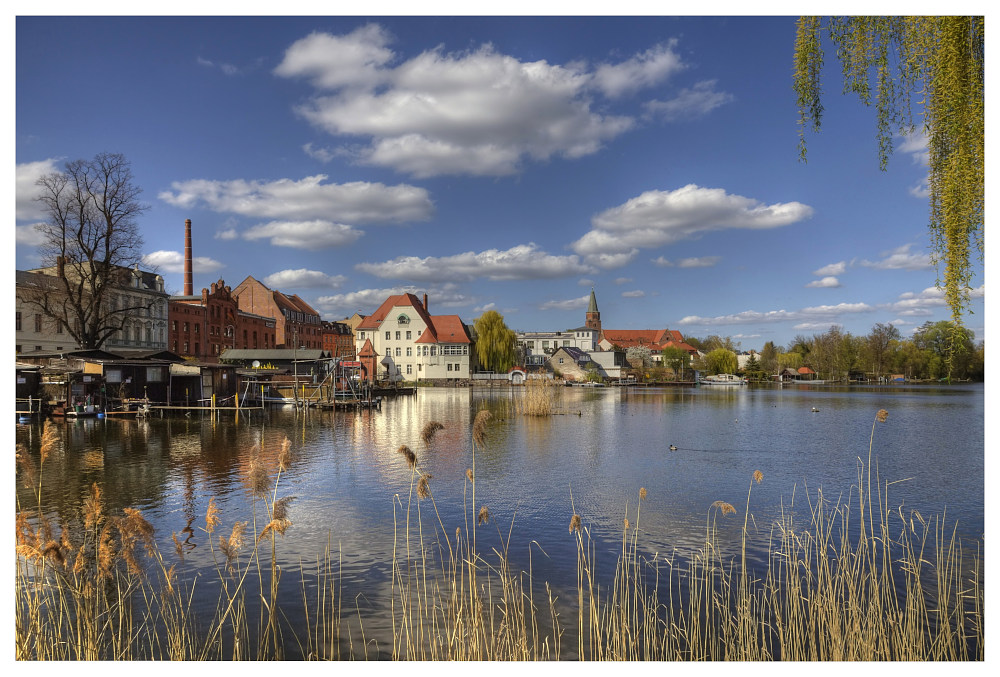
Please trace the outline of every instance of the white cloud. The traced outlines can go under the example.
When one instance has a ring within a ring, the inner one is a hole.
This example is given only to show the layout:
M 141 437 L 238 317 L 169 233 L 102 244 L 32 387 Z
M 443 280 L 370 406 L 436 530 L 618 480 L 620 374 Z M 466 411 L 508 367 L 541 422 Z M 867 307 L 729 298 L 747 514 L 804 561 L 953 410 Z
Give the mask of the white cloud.
M 539 310 L 578 310 L 588 308 L 590 296 L 589 294 L 579 298 L 566 300 L 550 300 L 539 305 Z
M 318 249 L 350 245 L 363 235 L 363 232 L 346 225 L 319 220 L 303 222 L 286 222 L 276 221 L 252 227 L 243 233 L 243 237 L 248 240 L 269 239 L 272 245 L 304 249 Z
M 58 160 L 52 158 L 44 160 L 17 164 L 15 174 L 15 220 L 20 221 L 33 220 L 37 221 L 44 219 L 46 215 L 41 205 L 35 200 L 41 193 L 36 183 L 41 176 L 61 171 L 61 169 L 57 164 Z
M 225 240 L 223 241 L 234 240 L 239 237 L 238 231 L 234 228 L 229 228 L 215 233 L 214 239 Z
M 655 265 L 659 267 L 673 267 L 674 263 L 667 259 L 662 255 L 650 261 Z
M 864 260 L 859 263 L 863 266 L 883 270 L 927 270 L 933 268 L 933 263 L 929 254 L 910 253 L 911 244 L 906 244 L 892 251 L 882 253 L 883 259 L 875 262 Z
M 805 285 L 806 287 L 813 288 L 837 288 L 842 286 L 837 277 L 833 276 L 827 276 L 817 280 L 815 280 Z
M 328 288 L 335 289 L 340 287 L 348 279 L 342 275 L 329 275 L 322 272 L 305 269 L 287 269 L 267 276 L 262 281 L 266 286 L 277 289 L 300 288 Z
M 198 56 L 196 62 L 200 65 L 208 68 L 219 69 L 224 75 L 229 76 L 239 75 L 242 72 L 240 68 L 232 64 L 221 62 L 217 62 Z
M 326 183 L 327 175 L 319 174 L 298 180 L 284 179 L 268 182 L 240 180 L 218 181 L 198 179 L 171 183 L 172 191 L 161 192 L 158 197 L 173 206 L 186 209 L 203 206 L 213 211 L 257 218 L 301 221 L 315 219 L 332 219 L 351 223 L 374 222 L 403 222 L 427 220 L 433 212 L 433 205 L 425 189 L 405 184 L 389 186 L 380 183 L 352 182 L 342 184 Z
M 621 296 L 624 298 L 642 298 L 646 296 L 645 292 L 641 290 L 634 290 L 622 292 Z
M 620 277 L 613 280 L 616 285 L 626 284 L 624 283 L 632 282 L 634 278 L 624 277 Z
M 829 264 L 814 271 L 813 270 L 813 275 L 820 276 L 835 276 L 844 274 L 847 265 L 845 260 L 837 263 Z
M 684 258 L 677 261 L 677 266 L 683 268 L 690 268 L 713 267 L 721 260 L 721 256 L 706 256 L 702 257 L 696 257 Z
M 682 318 L 678 324 L 685 325 L 708 326 L 716 326 L 741 324 L 787 322 L 817 322 L 829 326 L 830 322 L 841 315 L 868 312 L 876 309 L 864 303 L 842 303 L 837 305 L 828 305 L 809 307 L 796 311 L 779 310 L 775 311 L 761 312 L 751 310 L 728 315 L 713 317 L 689 316 Z
M 438 309 L 443 308 L 447 309 L 471 306 L 477 303 L 477 299 L 463 295 L 454 284 L 445 284 L 438 287 L 421 289 L 413 285 L 409 285 L 378 289 L 366 289 L 340 294 L 319 297 L 312 306 L 329 316 L 349 316 L 356 311 L 365 314 L 370 314 L 390 296 L 405 293 L 412 293 L 420 297 L 423 293 L 427 293 L 429 310 L 432 315 L 441 314 Z
M 573 250 L 583 255 L 602 255 L 634 249 L 658 247 L 684 239 L 695 238 L 706 232 L 727 229 L 769 229 L 792 224 L 811 217 L 813 210 L 806 205 L 796 202 L 765 205 L 754 199 L 728 194 L 723 189 L 709 189 L 690 184 L 674 191 L 648 191 L 619 206 L 607 210 L 593 217 L 592 230 L 571 245 Z
M 622 267 L 632 262 L 638 254 L 639 250 L 635 248 L 628 251 L 616 253 L 606 252 L 597 252 L 587 254 L 584 259 L 585 263 L 604 269 L 614 269 Z
M 580 286 L 593 286 L 596 282 L 592 279 L 586 278 L 582 278 L 576 283 Z
M 293 43 L 286 51 L 284 58 L 274 71 L 278 76 L 305 78 L 318 88 L 330 90 L 345 87 L 373 87 L 382 83 L 386 72 L 382 70 L 394 57 L 392 50 L 388 48 L 391 38 L 388 32 L 378 25 L 368 24 L 346 35 L 338 36 L 316 32 Z
M 692 89 L 684 88 L 672 99 L 665 101 L 653 100 L 643 105 L 647 117 L 656 118 L 666 121 L 672 121 L 696 118 L 707 114 L 713 110 L 734 100 L 731 94 L 714 90 L 718 81 L 708 80 L 697 83 Z
M 470 252 L 444 257 L 428 257 L 402 256 L 380 263 L 359 263 L 354 268 L 381 278 L 403 279 L 417 281 L 441 281 L 470 280 L 481 277 L 493 280 L 548 279 L 580 274 L 591 271 L 576 255 L 556 256 L 539 250 L 534 243 L 516 246 L 504 251 L 492 249 L 481 252 Z
M 483 313 L 490 310 L 495 310 L 496 304 L 491 302 L 484 305 L 475 307 L 472 312 L 479 313 Z
M 842 329 L 843 325 L 836 323 L 812 322 L 804 322 L 793 326 L 793 329 L 811 331 L 824 331 L 828 330 L 832 327 L 837 327 L 838 329 Z
M 499 176 L 517 173 L 525 161 L 544 161 L 554 157 L 576 158 L 597 152 L 605 143 L 632 128 L 636 120 L 592 105 L 596 95 L 619 97 L 659 83 L 684 67 L 672 44 L 659 45 L 617 63 L 603 63 L 591 69 L 577 62 L 562 65 L 539 61 L 530 62 L 500 53 L 489 44 L 461 52 L 446 52 L 442 46 L 403 60 L 390 48 L 391 36 L 379 26 L 368 25 L 344 36 L 316 32 L 291 44 L 275 73 L 282 77 L 306 79 L 316 90 L 314 97 L 296 109 L 308 122 L 332 135 L 362 137 L 370 142 L 351 151 L 360 163 L 389 167 L 420 177 L 448 174 Z
M 608 97 L 614 98 L 637 91 L 660 83 L 686 67 L 675 50 L 677 41 L 672 40 L 665 44 L 658 45 L 617 64 L 599 64 L 593 74 L 593 85 Z
M 142 261 L 144 265 L 157 270 L 169 273 L 184 273 L 184 257 L 183 253 L 175 251 L 160 250 L 142 256 Z M 215 272 L 224 268 L 225 264 L 208 257 L 192 257 L 192 272 L 197 273 L 208 273 Z
M 336 149 L 332 149 L 325 147 L 316 147 L 310 142 L 303 145 L 302 149 L 308 156 L 321 162 L 327 163 L 339 156 L 343 155 L 344 153 Z

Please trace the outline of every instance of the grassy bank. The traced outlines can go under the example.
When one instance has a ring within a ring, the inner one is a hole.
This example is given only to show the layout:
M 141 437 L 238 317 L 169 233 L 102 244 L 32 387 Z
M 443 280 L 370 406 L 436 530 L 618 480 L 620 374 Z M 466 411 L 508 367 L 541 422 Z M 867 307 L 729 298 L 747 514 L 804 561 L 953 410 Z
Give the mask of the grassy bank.
M 817 492 L 804 517 L 786 513 L 770 526 L 766 562 L 751 565 L 747 553 L 753 529 L 754 487 L 768 480 L 762 471 L 748 468 L 744 506 L 716 500 L 705 513 L 703 546 L 687 561 L 650 553 L 640 537 L 646 489 L 640 489 L 634 505 L 621 513 L 621 537 L 611 550 L 591 532 L 587 514 L 565 514 L 568 535 L 576 544 L 575 577 L 566 581 L 536 581 L 530 561 L 527 570 L 512 565 L 511 550 L 526 546 L 512 524 L 502 532 L 478 483 L 476 456 L 490 443 L 491 415 L 481 410 L 472 426 L 472 451 L 461 494 L 462 523 L 443 523 L 430 476 L 422 470 L 419 455 L 407 446 L 398 447 L 399 462 L 410 470 L 409 491 L 393 498 L 395 528 L 388 597 L 392 636 L 368 636 L 367 622 L 352 599 L 343 599 L 337 557 L 328 547 L 305 572 L 281 571 L 277 564 L 282 535 L 291 528 L 287 497 L 280 497 L 282 476 L 294 461 L 289 442 L 265 455 L 256 450 L 243 478 L 253 499 L 245 519 L 222 525 L 213 499 L 201 523 L 161 539 L 137 510 L 109 516 L 96 484 L 74 522 L 54 525 L 38 506 L 18 506 L 15 594 L 18 660 L 271 659 L 301 656 L 314 659 L 499 660 L 982 660 L 984 655 L 984 590 L 980 540 L 970 553 L 944 520 L 890 508 L 889 485 L 878 474 L 874 451 L 877 427 L 886 412 L 875 415 L 869 447 L 859 458 L 857 480 L 845 500 L 830 502 Z M 203 591 L 177 582 L 183 566 L 185 530 L 206 534 L 220 591 L 212 613 L 195 615 L 192 600 Z M 37 457 L 18 449 L 19 478 L 40 498 L 47 459 L 60 442 L 54 427 L 46 427 Z M 295 624 L 279 603 L 278 591 L 300 590 Z M 429 445 L 443 424 L 431 421 L 422 429 L 422 442 Z M 735 541 L 721 523 L 735 520 L 742 526 Z M 612 574 L 598 575 L 598 559 L 615 563 Z M 546 415 L 526 406 L 523 415 Z M 358 616 L 350 631 L 346 618 Z

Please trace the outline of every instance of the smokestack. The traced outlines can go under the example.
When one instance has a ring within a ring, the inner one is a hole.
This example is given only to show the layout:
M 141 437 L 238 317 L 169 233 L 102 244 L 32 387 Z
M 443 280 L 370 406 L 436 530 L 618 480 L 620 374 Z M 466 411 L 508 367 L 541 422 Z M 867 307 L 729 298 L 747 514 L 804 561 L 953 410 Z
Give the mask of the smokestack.
M 424 293 L 423 296 L 423 304 L 425 311 L 425 312 L 429 312 L 428 307 L 428 297 L 426 293 Z
M 61 255 L 57 257 L 57 276 L 62 279 L 65 275 L 64 267 L 65 269 L 65 258 Z
M 192 264 L 192 248 L 191 225 L 191 219 L 185 219 L 185 244 L 184 267 L 184 286 L 183 295 L 188 296 L 193 295 Z

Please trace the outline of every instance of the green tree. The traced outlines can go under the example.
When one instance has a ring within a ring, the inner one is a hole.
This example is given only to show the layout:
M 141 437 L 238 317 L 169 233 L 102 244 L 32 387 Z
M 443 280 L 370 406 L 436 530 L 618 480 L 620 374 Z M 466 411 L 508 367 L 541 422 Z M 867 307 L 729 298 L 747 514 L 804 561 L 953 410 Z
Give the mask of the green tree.
M 929 161 L 928 180 L 930 210 L 929 227 L 932 235 L 934 258 L 939 267 L 939 280 L 956 326 L 960 325 L 963 311 L 968 310 L 973 272 L 971 252 L 977 249 L 980 262 L 984 261 L 984 16 L 832 17 L 800 17 L 795 46 L 794 86 L 799 110 L 801 159 L 805 159 L 805 128 L 818 132 L 823 114 L 821 76 L 824 55 L 821 36 L 825 30 L 836 47 L 836 54 L 844 69 L 844 91 L 854 92 L 866 106 L 871 105 L 874 86 L 880 166 L 884 170 L 892 152 L 894 134 L 909 135 L 916 131 L 912 101 L 917 96 L 922 130 L 928 140 Z M 962 341 L 957 332 L 951 340 Z
M 768 341 L 764 345 L 761 352 L 760 365 L 761 370 L 770 374 L 776 373 L 778 369 L 778 352 L 776 347 L 772 341 Z
M 484 371 L 506 372 L 514 366 L 518 354 L 517 349 L 515 332 L 507 327 L 503 316 L 494 310 L 489 310 L 474 321 L 474 328 L 476 335 L 476 352 L 480 366 Z
M 710 374 L 731 373 L 735 373 L 738 367 L 738 362 L 736 354 L 732 351 L 725 348 L 718 348 L 709 352 L 705 358 L 705 368 Z
M 98 348 L 115 333 L 122 330 L 130 318 L 151 307 L 154 301 L 141 305 L 112 305 L 110 298 L 116 287 L 126 285 L 131 279 L 131 268 L 140 262 L 143 241 L 139 232 L 137 220 L 149 207 L 139 202 L 140 188 L 134 184 L 130 162 L 121 154 L 100 153 L 91 160 L 78 160 L 67 163 L 63 171 L 42 176 L 36 183 L 42 189 L 38 198 L 46 213 L 46 220 L 34 227 L 44 238 L 39 250 L 43 265 L 53 272 L 51 284 L 19 290 L 18 295 L 22 302 L 55 321 L 83 348 Z
M 689 353 L 685 350 L 674 346 L 668 346 L 661 351 L 663 363 L 674 371 L 675 378 L 679 377 L 686 368 L 690 365 L 691 357 Z
M 913 335 L 913 343 L 917 348 L 930 354 L 925 378 L 966 378 L 972 361 L 975 355 L 974 335 L 972 331 L 948 321 L 928 322 L 923 324 Z

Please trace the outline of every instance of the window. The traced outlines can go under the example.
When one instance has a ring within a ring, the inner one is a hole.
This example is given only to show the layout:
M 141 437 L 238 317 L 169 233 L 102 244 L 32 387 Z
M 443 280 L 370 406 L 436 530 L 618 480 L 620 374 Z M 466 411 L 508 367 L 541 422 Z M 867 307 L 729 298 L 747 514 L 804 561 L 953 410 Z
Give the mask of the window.
M 391 333 L 388 331 L 386 331 L 385 334 L 385 340 L 387 340 L 387 341 L 391 339 Z
M 422 364 L 418 364 L 417 367 L 418 372 L 422 371 Z
M 34 329 L 37 334 L 42 332 L 42 314 L 35 314 L 34 319 Z
M 570 345 L 570 341 L 568 340 L 563 340 L 562 344 L 564 347 L 568 347 Z
M 172 331 L 174 331 L 176 332 L 178 328 L 178 324 L 177 320 L 173 320 L 172 323 Z
M 56 334 L 60 334 L 64 333 L 64 328 L 62 324 L 63 323 L 57 322 L 56 325 Z
M 163 382 L 164 380 L 163 376 L 164 368 L 159 366 L 154 367 L 147 367 L 146 379 L 148 383 L 154 383 Z
M 185 333 L 189 332 L 189 324 L 188 322 L 184 322 L 183 325 L 183 330 Z
M 16 330 L 19 331 L 22 329 L 22 314 L 19 310 L 16 313 Z
M 195 324 L 194 326 L 194 330 L 195 334 L 200 334 L 200 324 Z
M 447 371 L 451 372 L 452 370 L 452 365 L 453 364 L 449 363 L 447 365 Z
M 406 350 L 406 355 L 407 357 L 411 357 L 412 355 L 412 347 L 407 347 Z
M 409 324 L 409 317 L 404 314 L 402 314 L 397 317 L 397 323 L 400 325 L 405 325 Z
M 184 342 L 183 347 L 183 353 L 186 354 L 189 352 L 189 344 L 188 342 Z
M 413 374 L 412 373 L 412 366 L 411 364 L 407 364 L 406 367 L 406 371 L 407 375 Z
M 105 372 L 105 381 L 108 383 L 122 383 L 122 369 L 107 369 Z
M 396 340 L 400 340 L 401 338 L 401 333 L 400 331 L 396 331 L 395 334 L 395 338 Z
M 433 356 L 431 357 L 436 356 L 436 346 L 431 346 L 430 349 L 430 355 Z
M 412 336 L 412 332 L 409 330 L 407 330 L 406 333 L 406 338 L 407 340 L 411 340 Z
M 395 355 L 396 357 L 400 357 L 401 355 L 401 348 L 397 347 L 395 350 Z

